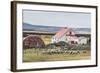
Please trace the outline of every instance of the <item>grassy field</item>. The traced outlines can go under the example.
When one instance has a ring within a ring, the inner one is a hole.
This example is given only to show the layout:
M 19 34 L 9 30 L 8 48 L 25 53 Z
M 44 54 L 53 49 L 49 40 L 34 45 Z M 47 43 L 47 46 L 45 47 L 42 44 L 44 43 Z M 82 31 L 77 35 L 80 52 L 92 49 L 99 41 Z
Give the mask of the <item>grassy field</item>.
M 90 59 L 90 51 L 88 50 L 89 51 L 85 50 L 80 51 L 80 54 L 70 54 L 66 53 L 56 54 L 44 54 L 39 51 L 40 50 L 29 49 L 25 49 L 23 52 L 23 62 L 39 62 L 43 61 L 41 62 L 46 61 L 62 61 L 75 60 L 84 60 L 82 59 L 86 60 L 84 59 Z M 84 51 L 85 51 L 85 52 L 84 53 Z

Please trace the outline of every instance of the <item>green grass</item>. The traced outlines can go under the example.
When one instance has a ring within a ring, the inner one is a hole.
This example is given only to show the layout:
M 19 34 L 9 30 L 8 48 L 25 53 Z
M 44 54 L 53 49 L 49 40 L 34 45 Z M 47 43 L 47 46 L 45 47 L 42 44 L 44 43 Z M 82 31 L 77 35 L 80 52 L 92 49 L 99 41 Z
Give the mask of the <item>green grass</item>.
M 90 59 L 90 51 L 85 50 L 80 51 L 80 54 L 72 54 L 74 55 L 70 54 L 63 53 L 57 54 L 50 54 L 52 55 L 48 54 L 45 54 L 41 53 L 41 51 L 33 49 L 27 49 L 23 51 L 23 62 L 38 62 L 43 61 L 41 62 L 46 61 L 62 61 L 73 60 L 77 60 Z M 85 51 L 85 53 L 83 52 Z

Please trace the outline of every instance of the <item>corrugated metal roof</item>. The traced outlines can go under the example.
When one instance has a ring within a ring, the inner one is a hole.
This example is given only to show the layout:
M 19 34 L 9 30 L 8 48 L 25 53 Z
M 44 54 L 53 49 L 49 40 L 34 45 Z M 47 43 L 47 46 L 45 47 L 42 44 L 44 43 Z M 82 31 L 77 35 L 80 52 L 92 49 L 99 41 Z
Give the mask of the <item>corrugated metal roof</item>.
M 58 39 L 65 35 L 68 31 L 72 31 L 70 30 L 72 29 L 65 27 L 63 28 L 59 31 L 58 31 L 54 37 L 56 37 Z

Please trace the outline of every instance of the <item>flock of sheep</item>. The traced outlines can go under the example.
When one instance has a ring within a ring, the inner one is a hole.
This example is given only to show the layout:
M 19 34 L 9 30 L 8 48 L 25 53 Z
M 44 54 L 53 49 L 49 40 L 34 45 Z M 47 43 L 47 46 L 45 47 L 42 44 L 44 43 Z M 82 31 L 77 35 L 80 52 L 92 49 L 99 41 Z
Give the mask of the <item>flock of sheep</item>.
M 85 50 L 85 52 L 82 53 L 86 53 L 86 49 L 87 50 L 89 50 L 90 47 L 87 45 L 72 45 L 64 44 L 62 41 L 59 45 L 57 44 L 50 44 L 46 46 L 46 47 L 41 49 L 41 53 L 46 54 L 52 54 L 50 55 L 55 54 L 62 54 L 60 53 L 67 54 L 72 54 L 70 55 L 80 54 L 80 51 Z
M 67 54 L 80 54 L 80 51 L 78 50 L 73 50 L 61 49 L 57 48 L 59 49 L 42 49 L 41 53 L 42 52 L 44 54 L 62 54 L 60 53 Z

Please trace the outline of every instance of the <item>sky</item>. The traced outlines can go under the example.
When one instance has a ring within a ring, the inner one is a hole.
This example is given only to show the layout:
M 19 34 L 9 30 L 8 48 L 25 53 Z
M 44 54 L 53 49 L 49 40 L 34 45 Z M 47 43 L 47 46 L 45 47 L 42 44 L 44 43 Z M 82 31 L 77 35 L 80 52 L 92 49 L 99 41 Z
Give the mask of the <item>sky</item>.
M 52 11 L 47 11 L 33 10 L 23 10 L 23 21 L 24 23 L 28 23 L 33 25 L 37 25 L 50 26 L 64 27 L 79 28 L 91 28 L 91 14 L 89 13 L 75 12 L 66 12 L 56 11 L 58 12 Z

